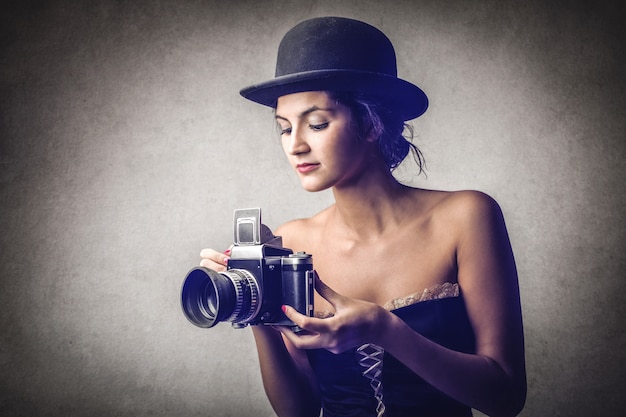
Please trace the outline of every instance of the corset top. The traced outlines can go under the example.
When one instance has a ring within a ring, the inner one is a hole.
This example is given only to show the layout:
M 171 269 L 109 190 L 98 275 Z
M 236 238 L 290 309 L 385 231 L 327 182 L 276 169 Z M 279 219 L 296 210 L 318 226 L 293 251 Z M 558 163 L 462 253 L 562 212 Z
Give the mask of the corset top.
M 372 344 L 365 345 L 337 354 L 321 349 L 307 351 L 310 363 L 317 377 L 321 392 L 324 417 L 345 416 L 471 416 L 471 410 L 437 390 L 381 348 Z M 399 300 L 394 300 L 385 306 L 417 332 L 442 346 L 465 353 L 475 353 L 475 341 L 462 297 L 459 293 L 458 284 L 446 284 Z

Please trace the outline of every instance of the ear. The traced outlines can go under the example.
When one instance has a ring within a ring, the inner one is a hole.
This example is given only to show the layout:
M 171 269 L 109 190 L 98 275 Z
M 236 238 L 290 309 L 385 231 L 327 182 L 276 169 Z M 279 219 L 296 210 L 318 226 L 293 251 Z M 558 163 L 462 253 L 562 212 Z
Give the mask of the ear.
M 376 127 L 370 124 L 370 125 L 365 136 L 365 141 L 369 143 L 373 143 L 377 142 L 382 135 L 383 132 L 382 132 L 380 128 L 377 129 Z

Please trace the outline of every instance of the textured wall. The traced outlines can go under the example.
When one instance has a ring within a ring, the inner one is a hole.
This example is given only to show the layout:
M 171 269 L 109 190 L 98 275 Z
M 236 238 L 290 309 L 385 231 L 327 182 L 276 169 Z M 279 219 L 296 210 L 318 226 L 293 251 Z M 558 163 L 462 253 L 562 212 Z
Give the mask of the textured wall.
M 247 206 L 263 206 L 265 222 L 272 228 L 291 218 L 312 214 L 332 201 L 329 193 L 305 194 L 285 163 L 269 111 L 239 98 L 238 89 L 271 76 L 277 43 L 285 31 L 303 18 L 331 14 L 359 18 L 377 25 L 390 36 L 398 50 L 400 75 L 422 86 L 431 98 L 431 109 L 413 124 L 428 162 L 428 178 L 413 176 L 411 167 L 401 167 L 399 177 L 420 187 L 451 189 L 476 188 L 492 194 L 504 208 L 518 262 L 526 328 L 529 396 L 523 416 L 614 416 L 626 407 L 623 396 L 626 364 L 624 326 L 624 160 L 625 148 L 624 16 L 616 5 L 599 2 L 481 1 L 259 1 L 178 1 L 130 2 L 109 0 L 100 2 L 3 1 L 0 35 L 0 416 L 268 416 L 273 414 L 263 394 L 251 332 L 222 325 L 209 331 L 196 328 L 183 319 L 178 302 L 181 280 L 204 246 L 225 247 L 230 241 L 232 209 Z

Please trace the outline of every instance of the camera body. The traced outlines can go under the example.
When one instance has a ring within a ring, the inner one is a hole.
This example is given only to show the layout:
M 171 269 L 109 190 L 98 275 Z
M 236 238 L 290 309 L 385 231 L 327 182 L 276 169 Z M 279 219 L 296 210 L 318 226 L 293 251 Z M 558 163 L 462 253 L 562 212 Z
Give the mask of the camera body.
M 197 327 L 210 328 L 222 321 L 230 321 L 234 327 L 239 328 L 251 325 L 279 325 L 292 327 L 295 332 L 300 329 L 282 313 L 282 305 L 289 305 L 302 314 L 309 316 L 313 315 L 314 274 L 312 256 L 303 252 L 293 253 L 292 249 L 282 248 L 282 237 L 274 236 L 269 228 L 261 223 L 261 212 L 260 208 L 234 210 L 234 243 L 226 271 L 219 272 L 203 267 L 194 268 L 188 273 L 183 285 L 181 300 L 184 314 Z

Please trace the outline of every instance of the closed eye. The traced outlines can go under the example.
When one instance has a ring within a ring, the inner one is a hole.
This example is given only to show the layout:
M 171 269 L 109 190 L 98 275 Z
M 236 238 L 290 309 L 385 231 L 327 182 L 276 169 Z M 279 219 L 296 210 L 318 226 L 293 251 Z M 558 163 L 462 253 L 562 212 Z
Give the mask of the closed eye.
M 283 128 L 280 126 L 276 126 L 278 127 L 278 131 L 281 136 L 287 134 L 287 135 L 291 134 L 292 129 L 291 127 L 287 128 Z
M 329 123 L 327 122 L 325 123 L 313 125 L 309 125 L 309 128 L 314 131 L 320 131 L 328 127 Z

